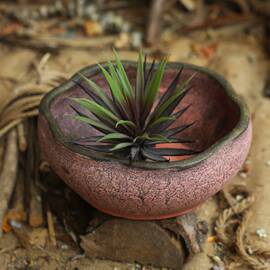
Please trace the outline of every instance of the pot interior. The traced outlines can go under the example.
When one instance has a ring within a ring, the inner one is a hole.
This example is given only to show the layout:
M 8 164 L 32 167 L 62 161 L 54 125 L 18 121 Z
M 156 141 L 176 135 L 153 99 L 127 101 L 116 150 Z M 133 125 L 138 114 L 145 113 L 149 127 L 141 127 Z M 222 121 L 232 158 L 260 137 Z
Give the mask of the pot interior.
M 197 141 L 191 147 L 200 150 L 205 150 L 232 130 L 236 125 L 240 118 L 240 111 L 238 105 L 231 100 L 227 95 L 225 91 L 218 81 L 206 74 L 198 72 L 193 79 L 191 83 L 193 87 L 188 94 L 182 101 L 177 110 L 186 106 L 192 104 L 190 108 L 185 112 L 175 125 L 180 125 L 190 123 L 197 121 L 194 125 L 179 135 L 179 137 L 188 137 Z M 72 118 L 76 114 L 70 106 L 70 97 L 88 97 L 76 84 L 70 89 L 55 97 L 50 106 L 51 111 L 56 123 L 66 138 L 80 138 L 96 135 L 100 132 Z M 178 71 L 178 69 L 168 68 L 163 79 L 160 92 L 164 92 Z M 107 84 L 103 76 L 99 73 L 91 77 L 97 84 L 109 91 Z M 126 68 L 128 76 L 133 84 L 135 81 L 136 70 L 132 67 Z M 184 80 L 194 73 L 193 69 L 185 68 L 182 73 L 182 79 Z

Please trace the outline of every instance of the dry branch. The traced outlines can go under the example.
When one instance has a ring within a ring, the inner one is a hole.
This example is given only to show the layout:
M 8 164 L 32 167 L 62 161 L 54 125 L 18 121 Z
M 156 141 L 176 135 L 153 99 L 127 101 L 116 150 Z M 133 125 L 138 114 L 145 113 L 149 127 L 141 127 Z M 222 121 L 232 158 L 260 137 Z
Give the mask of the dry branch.
M 151 5 L 149 12 L 149 20 L 147 28 L 146 39 L 146 43 L 149 45 L 154 45 L 155 41 L 156 43 L 158 39 L 160 34 L 160 30 L 161 24 L 162 14 L 164 6 L 165 1 L 163 0 L 152 0 Z
M 40 226 L 44 223 L 41 198 L 41 193 L 39 189 L 36 184 L 38 175 L 38 167 L 37 144 L 35 143 L 37 140 L 36 133 L 35 120 L 31 118 L 28 122 L 28 146 L 27 153 L 26 176 L 26 180 L 25 178 L 27 188 L 29 193 L 29 214 L 28 219 L 29 223 L 32 227 L 36 227 Z
M 19 147 L 20 151 L 24 152 L 25 151 L 27 147 L 27 143 L 25 131 L 24 123 L 21 123 L 17 125 L 18 142 Z
M 0 238 L 2 235 L 2 228 L 4 213 L 5 215 L 12 194 L 16 179 L 17 174 L 18 158 L 17 135 L 15 130 L 13 128 L 8 135 L 6 145 L 6 150 L 4 162 L 2 170 L 0 177 L 0 187 L 1 185 L 0 194 Z
M 24 119 L 38 115 L 38 108 L 40 101 L 44 94 L 48 92 L 52 87 L 55 87 L 65 80 L 67 79 L 66 75 L 59 71 L 45 69 L 45 66 L 50 56 L 48 53 L 44 55 L 39 63 L 32 65 L 36 74 L 36 78 L 31 82 L 23 83 L 19 85 L 19 82 L 12 92 L 10 98 L 5 101 L 1 106 L 0 111 L 0 137 L 1 137 L 14 127 L 21 123 Z
M 47 35 L 33 34 L 28 33 L 28 37 L 25 34 L 21 35 L 18 34 L 9 36 L 2 37 L 0 41 L 17 46 L 29 47 L 30 48 L 42 50 L 46 49 L 47 50 L 56 50 L 62 48 L 69 48 L 67 47 L 85 49 L 89 48 L 93 49 L 104 48 L 105 46 L 109 47 L 113 44 L 115 40 L 115 36 L 98 37 L 92 39 L 86 38 L 75 38 L 77 39 L 65 38 L 55 37 Z
M 53 246 L 56 246 L 57 245 L 56 238 L 55 230 L 54 226 L 53 217 L 50 209 L 48 206 L 47 211 L 47 219 L 48 227 L 49 237 L 51 242 Z

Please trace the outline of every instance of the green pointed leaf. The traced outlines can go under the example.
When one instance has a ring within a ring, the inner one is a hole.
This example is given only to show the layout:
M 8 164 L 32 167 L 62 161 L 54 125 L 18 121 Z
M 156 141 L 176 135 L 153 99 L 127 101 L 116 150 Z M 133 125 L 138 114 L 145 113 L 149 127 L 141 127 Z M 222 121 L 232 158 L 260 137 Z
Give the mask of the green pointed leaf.
M 142 148 L 141 152 L 143 156 L 147 159 L 154 161 L 169 161 L 169 160 L 160 155 L 159 154 L 149 150 L 149 149 L 145 147 L 146 148 Z
M 142 105 L 144 93 L 144 83 L 145 85 L 144 76 L 144 66 L 142 49 L 139 54 L 137 68 L 136 80 L 135 95 L 135 102 L 136 106 L 135 111 L 136 121 L 137 125 L 140 125 L 140 121 L 139 120 L 142 109 Z
M 166 130 L 176 121 L 190 108 L 191 104 L 190 104 L 176 112 L 171 115 L 174 119 L 170 121 L 164 122 L 164 123 L 154 127 L 154 128 L 151 129 L 151 131 L 157 133 L 155 134 L 160 134 L 165 130 Z
M 123 90 L 122 86 L 120 81 L 116 70 L 114 66 L 111 62 L 112 61 L 108 61 L 107 64 L 109 68 L 110 74 L 111 76 L 117 84 L 119 88 L 119 89 Z
M 117 74 L 121 76 L 121 80 L 122 82 L 125 86 L 124 90 L 125 90 L 128 97 L 134 97 L 134 90 L 133 92 L 132 87 L 126 73 L 122 63 L 118 54 L 115 49 L 114 52 L 116 62 L 117 68 L 117 69 L 119 73 Z
M 170 141 L 171 140 L 162 135 L 155 135 L 149 136 L 149 135 L 145 133 L 145 134 L 135 137 L 133 140 L 134 143 L 140 141 L 158 142 L 160 142 L 169 143 Z
M 125 101 L 123 94 L 117 82 L 118 81 L 115 81 L 111 75 L 107 72 L 105 68 L 103 68 L 100 64 L 99 66 L 100 68 L 109 85 L 113 96 L 115 100 L 121 104 Z
M 182 95 L 184 96 L 187 90 L 188 91 L 190 89 L 188 86 L 190 82 L 194 76 L 196 74 L 193 74 L 182 84 L 178 87 L 174 94 L 170 96 L 166 99 L 155 113 L 155 118 L 157 118 L 167 109 L 174 103 L 177 99 L 178 98 Z
M 115 145 L 114 147 L 109 150 L 111 151 L 116 151 L 129 147 L 133 145 L 133 143 L 131 142 L 123 142 L 125 143 L 120 143 Z
M 154 127 L 159 124 L 159 125 L 162 124 L 163 124 L 170 121 L 170 122 L 176 119 L 174 116 L 161 116 L 161 117 L 155 120 L 151 123 L 149 124 L 147 128 L 150 129 Z
M 136 128 L 136 126 L 132 121 L 126 120 L 120 120 L 116 123 L 115 128 L 116 128 L 120 126 L 120 125 L 129 127 L 134 128 Z
M 71 99 L 78 103 L 81 107 L 86 109 L 97 116 L 104 119 L 110 119 L 114 122 L 112 123 L 119 121 L 119 118 L 112 113 L 112 112 L 105 108 L 100 105 L 94 101 L 84 98 L 75 98 Z
M 112 101 L 106 94 L 104 90 L 93 81 L 82 74 L 80 73 L 78 73 L 81 78 L 90 86 L 93 90 L 102 100 L 114 113 L 118 113 L 117 112 L 114 105 Z
M 98 122 L 88 117 L 76 115 L 77 116 L 74 116 L 75 119 L 88 124 L 95 128 L 95 127 L 106 131 L 109 132 L 115 132 L 115 130 L 109 127 L 101 122 Z
M 167 62 L 167 60 L 165 59 L 163 60 L 162 60 L 157 69 L 152 79 L 146 89 L 145 96 L 145 106 L 148 107 L 152 107 L 152 105 L 160 89 L 160 86 L 164 73 Z
M 163 135 L 156 135 L 148 136 L 147 134 L 147 140 L 152 141 L 161 141 L 168 142 L 169 144 L 170 140 Z
M 182 132 L 188 128 L 192 126 L 197 122 L 195 121 L 189 124 L 185 124 L 171 129 L 169 129 L 164 132 L 163 131 L 164 136 L 168 137 L 166 138 L 170 138 L 170 137 L 180 133 L 181 132 Z
M 125 139 L 131 140 L 133 139 L 129 136 L 125 134 L 121 133 L 111 133 L 109 134 L 108 134 L 99 139 L 98 142 L 106 141 L 110 140 L 114 140 Z

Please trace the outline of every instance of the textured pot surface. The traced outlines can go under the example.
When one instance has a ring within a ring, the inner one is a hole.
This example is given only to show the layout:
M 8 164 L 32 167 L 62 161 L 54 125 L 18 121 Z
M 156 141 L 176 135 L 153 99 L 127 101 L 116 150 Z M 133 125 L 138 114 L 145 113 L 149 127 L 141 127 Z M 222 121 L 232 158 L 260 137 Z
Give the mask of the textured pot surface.
M 89 151 L 69 143 L 69 139 L 87 136 L 96 135 L 96 131 L 74 120 L 71 116 L 75 113 L 70 109 L 68 97 L 85 95 L 71 80 L 45 96 L 41 103 L 39 119 L 39 138 L 42 151 L 53 169 L 66 183 L 92 205 L 100 210 L 113 215 L 135 219 L 158 219 L 171 217 L 182 214 L 192 209 L 220 190 L 226 182 L 235 175 L 242 165 L 248 153 L 251 141 L 251 124 L 246 106 L 234 93 L 230 85 L 219 76 L 207 70 L 190 65 L 185 65 L 183 77 L 187 77 L 195 71 L 197 72 L 193 82 L 193 87 L 190 93 L 185 97 L 181 106 L 193 104 L 180 120 L 182 124 L 197 121 L 195 125 L 186 131 L 186 135 L 198 141 L 193 146 L 203 150 L 200 154 L 181 160 L 162 163 L 158 162 L 135 162 L 134 167 L 126 166 L 127 161 L 106 158 L 99 153 Z M 107 87 L 103 78 L 98 71 L 97 67 L 93 66 L 80 71 L 101 85 Z M 172 78 L 183 64 L 169 64 L 162 84 L 161 91 L 166 88 Z M 129 77 L 134 77 L 136 64 L 124 61 Z M 76 75 L 72 80 L 79 80 Z

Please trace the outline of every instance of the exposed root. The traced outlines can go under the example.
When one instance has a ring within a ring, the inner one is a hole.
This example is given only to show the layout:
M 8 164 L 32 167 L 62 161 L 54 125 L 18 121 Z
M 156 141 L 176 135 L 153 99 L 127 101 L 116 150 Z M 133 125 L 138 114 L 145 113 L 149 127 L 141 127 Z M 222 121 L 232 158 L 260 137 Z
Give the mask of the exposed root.
M 66 75 L 59 71 L 51 70 L 46 69 L 45 66 L 50 57 L 50 54 L 45 54 L 42 58 L 39 63 L 33 65 L 37 75 L 33 82 L 21 83 L 16 83 L 18 84 L 14 89 L 10 98 L 6 100 L 5 104 L 2 104 L 0 111 L 0 137 L 4 136 L 6 133 L 14 127 L 21 124 L 24 119 L 38 115 L 38 109 L 37 109 L 44 94 L 48 92 L 51 88 L 55 87 L 67 79 Z M 22 149 L 25 147 L 21 145 Z

